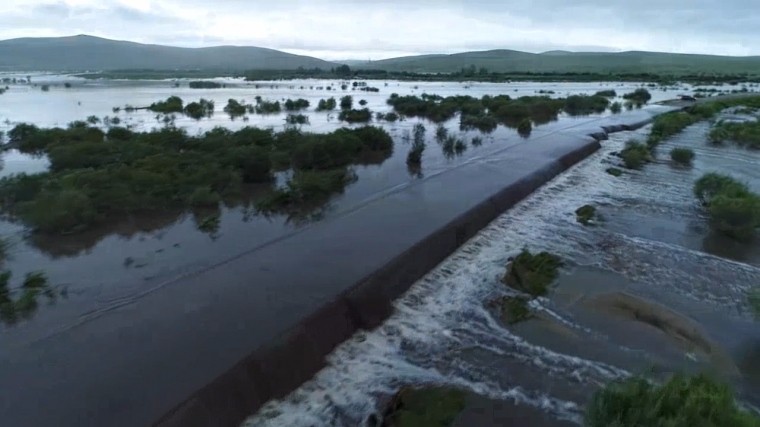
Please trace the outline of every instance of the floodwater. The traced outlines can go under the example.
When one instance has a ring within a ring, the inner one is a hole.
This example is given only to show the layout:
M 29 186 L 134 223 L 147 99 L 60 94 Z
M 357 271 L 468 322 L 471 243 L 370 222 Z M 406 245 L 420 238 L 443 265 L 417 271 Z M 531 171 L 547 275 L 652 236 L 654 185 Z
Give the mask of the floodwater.
M 760 333 L 746 303 L 746 292 L 760 282 L 760 254 L 755 241 L 741 245 L 710 233 L 705 215 L 692 192 L 693 182 L 705 172 L 728 173 L 760 191 L 760 153 L 727 146 L 718 147 L 707 144 L 708 123 L 698 123 L 661 146 L 657 162 L 615 178 L 604 171 L 618 162 L 614 154 L 631 138 L 645 139 L 650 128 L 613 134 L 600 151 L 551 182 L 500 217 L 413 286 L 395 305 L 397 312 L 375 331 L 359 333 L 330 354 L 328 366 L 284 400 L 269 403 L 246 422 L 246 426 L 343 426 L 370 425 L 366 420 L 382 411 L 382 403 L 404 385 L 435 384 L 465 389 L 480 397 L 480 401 L 454 424 L 465 427 L 474 419 L 482 426 L 501 425 L 494 418 L 510 412 L 519 413 L 524 426 L 581 424 L 584 404 L 599 386 L 630 374 L 708 371 L 733 384 L 748 405 L 760 406 L 760 373 L 756 367 Z M 513 326 L 505 326 L 492 302 L 512 292 L 500 282 L 509 258 L 524 249 L 555 252 L 566 261 L 556 288 L 548 297 L 532 301 L 535 318 Z M 621 295 L 639 298 L 671 317 L 668 322 L 646 321 L 620 307 Z M 697 154 L 693 168 L 673 167 L 667 154 L 675 146 L 692 148 Z M 575 219 L 574 210 L 585 204 L 594 204 L 604 219 L 592 227 L 582 227 Z
M 615 134 L 602 151 L 547 186 L 494 223 L 415 286 L 397 305 L 398 313 L 375 332 L 358 335 L 331 355 L 332 365 L 286 400 L 265 408 L 251 425 L 356 425 L 377 410 L 379 402 L 401 385 L 425 382 L 450 384 L 468 388 L 489 399 L 517 401 L 543 410 L 553 418 L 577 421 L 582 403 L 596 385 L 653 363 L 682 367 L 685 360 L 700 366 L 700 358 L 663 345 L 655 338 L 619 343 L 610 338 L 615 331 L 603 330 L 607 317 L 591 315 L 582 303 L 604 289 L 635 290 L 663 301 L 675 300 L 686 314 L 715 320 L 716 331 L 730 330 L 742 333 L 716 334 L 731 355 L 752 354 L 756 337 L 741 294 L 758 281 L 760 256 L 751 246 L 735 245 L 711 235 L 691 194 L 691 182 L 704 170 L 727 170 L 756 186 L 755 153 L 704 146 L 705 125 L 697 125 L 670 144 L 692 145 L 698 152 L 694 170 L 674 169 L 665 161 L 616 179 L 602 172 L 629 135 Z M 67 290 L 67 297 L 50 306 L 42 306 L 36 316 L 13 326 L 0 325 L 0 356 L 45 338 L 53 331 L 140 294 L 168 280 L 213 266 L 310 224 L 286 216 L 261 217 L 246 206 L 220 206 L 220 230 L 210 234 L 199 231 L 194 212 L 171 212 L 123 221 L 73 236 L 39 237 L 8 219 L 0 220 L 0 235 L 10 240 L 9 259 L 2 265 L 17 278 L 30 271 L 44 270 L 53 285 Z M 175 94 L 188 102 L 202 97 L 216 101 L 216 115 L 199 121 L 180 116 L 174 123 L 192 134 L 220 126 L 236 129 L 247 125 L 283 129 L 285 114 L 232 120 L 221 111 L 229 97 L 252 103 L 257 95 L 266 99 L 305 98 L 311 102 L 307 131 L 327 132 L 342 126 L 335 113 L 314 113 L 318 99 L 349 94 L 375 112 L 391 111 L 385 102 L 391 93 L 454 95 L 534 95 L 543 90 L 562 96 L 613 88 L 621 94 L 640 86 L 628 83 L 429 83 L 369 81 L 381 92 L 340 91 L 340 83 L 319 81 L 260 82 L 220 79 L 227 89 L 190 90 L 184 80 L 176 88 L 173 81 L 87 81 L 64 76 L 33 76 L 33 84 L 52 84 L 48 93 L 30 85 L 13 85 L 0 98 L 0 130 L 7 131 L 20 121 L 55 127 L 89 117 L 118 116 L 123 124 L 142 131 L 164 126 L 151 112 L 113 112 L 114 106 L 145 106 Z M 381 165 L 354 167 L 359 180 L 333 199 L 313 220 L 337 216 L 414 180 L 428 178 L 476 157 L 483 157 L 509 146 L 531 142 L 502 126 L 491 134 L 459 130 L 456 118 L 446 124 L 450 132 L 468 141 L 468 149 L 458 157 L 447 157 L 433 140 L 436 125 L 414 119 L 383 125 L 395 139 L 394 155 Z M 509 256 L 525 246 L 557 252 L 568 262 L 559 287 L 564 291 L 536 302 L 536 309 L 551 320 L 528 322 L 510 330 L 503 327 L 485 302 L 509 292 L 497 281 Z M 427 142 L 421 174 L 409 173 L 405 163 L 409 132 L 420 121 L 427 126 Z M 0 176 L 45 171 L 48 161 L 9 150 L 2 153 Z M 534 136 L 593 127 L 599 116 L 565 117 L 534 129 Z M 598 227 L 580 228 L 571 212 L 585 203 L 596 203 L 607 220 Z M 650 89 L 656 102 L 689 90 L 688 86 L 666 91 Z M 475 135 L 484 137 L 480 147 L 469 143 Z M 740 383 L 751 394 L 753 385 L 746 380 Z M 318 89 L 332 83 L 334 90 Z
M 198 231 L 198 224 L 209 212 L 169 212 L 122 221 L 69 236 L 42 236 L 30 234 L 21 224 L 5 219 L 0 220 L 0 236 L 10 241 L 9 256 L 3 266 L 19 278 L 28 272 L 43 270 L 56 288 L 67 290 L 67 298 L 54 305 L 42 307 L 34 318 L 10 327 L 0 326 L 3 344 L 13 345 L 33 342 L 48 335 L 53 327 L 74 323 L 81 317 L 137 295 L 159 283 L 212 266 L 308 225 L 303 219 L 283 216 L 264 217 L 255 214 L 249 205 L 219 207 L 220 227 L 215 233 Z M 372 112 L 386 112 L 391 110 L 385 102 L 391 93 L 408 94 L 434 93 L 444 95 L 466 94 L 479 97 L 485 94 L 536 95 L 540 91 L 553 91 L 555 96 L 580 93 L 591 94 L 599 90 L 613 88 L 621 95 L 641 86 L 629 83 L 526 83 L 502 84 L 465 83 L 430 83 L 369 81 L 368 85 L 380 88 L 380 93 L 368 93 L 355 90 L 340 91 L 340 81 L 245 82 L 232 79 L 216 79 L 228 87 L 221 89 L 190 89 L 183 80 L 177 88 L 174 81 L 94 81 L 54 75 L 32 75 L 32 85 L 12 85 L 0 98 L 0 130 L 7 131 L 20 122 L 33 123 L 41 127 L 60 126 L 92 116 L 118 116 L 125 125 L 141 131 L 164 126 L 154 113 L 143 111 L 113 113 L 112 108 L 127 105 L 142 107 L 176 94 L 188 102 L 202 97 L 216 101 L 216 115 L 198 121 L 182 116 L 177 117 L 175 124 L 192 134 L 220 126 L 236 129 L 245 126 L 283 128 L 285 115 L 250 115 L 248 121 L 231 119 L 221 111 L 229 98 L 242 99 L 251 104 L 257 94 L 266 99 L 306 98 L 312 103 L 308 113 L 311 124 L 303 127 L 305 131 L 328 132 L 345 125 L 337 120 L 337 113 L 317 113 L 313 111 L 320 98 L 353 94 L 356 109 L 359 100 L 366 99 Z M 413 119 L 392 123 L 375 123 L 388 129 L 395 141 L 394 155 L 381 165 L 354 166 L 359 180 L 308 219 L 327 218 L 361 205 L 413 180 L 435 175 L 477 156 L 484 156 L 510 145 L 526 143 L 514 130 L 502 127 L 489 134 L 459 130 L 458 118 L 446 123 L 451 132 L 468 142 L 468 150 L 457 156 L 448 158 L 434 141 L 435 124 Z M 44 171 L 48 165 L 47 158 L 24 155 L 14 150 L 6 150 L 0 158 L 0 176 Z M 428 146 L 423 157 L 423 170 L 410 174 L 405 163 L 411 129 L 419 121 L 426 125 Z M 562 117 L 557 121 L 534 128 L 534 136 L 585 125 L 599 119 L 597 115 L 582 117 Z M 654 100 L 673 98 L 676 93 L 674 89 L 669 91 L 652 90 Z M 483 137 L 483 145 L 477 146 L 470 143 L 475 136 Z M 42 84 L 50 84 L 50 91 L 41 91 Z M 327 92 L 327 84 L 336 88 Z

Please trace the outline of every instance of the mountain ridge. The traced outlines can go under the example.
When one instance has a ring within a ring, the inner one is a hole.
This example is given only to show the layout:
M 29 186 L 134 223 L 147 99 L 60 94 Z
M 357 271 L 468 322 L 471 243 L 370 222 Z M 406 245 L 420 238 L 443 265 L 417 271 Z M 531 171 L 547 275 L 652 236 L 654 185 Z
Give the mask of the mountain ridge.
M 144 69 L 167 70 L 240 70 L 263 69 L 332 68 L 338 64 L 307 56 L 291 54 L 272 49 L 252 46 L 221 46 L 190 48 L 138 43 L 130 41 L 106 39 L 94 36 L 80 34 L 75 36 L 40 38 L 19 38 L 0 41 L 0 70 L 70 71 Z

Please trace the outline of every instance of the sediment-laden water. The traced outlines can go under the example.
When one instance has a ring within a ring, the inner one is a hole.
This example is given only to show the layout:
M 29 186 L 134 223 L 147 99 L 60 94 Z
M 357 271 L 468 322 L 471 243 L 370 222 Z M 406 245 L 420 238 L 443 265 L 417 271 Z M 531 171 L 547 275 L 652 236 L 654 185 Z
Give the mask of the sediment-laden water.
M 756 243 L 740 244 L 710 233 L 705 214 L 692 193 L 693 182 L 704 173 L 715 171 L 735 176 L 757 191 L 760 184 L 760 153 L 724 146 L 710 146 L 706 141 L 710 123 L 698 123 L 660 146 L 657 162 L 615 178 L 604 171 L 618 162 L 614 154 L 631 138 L 645 139 L 649 129 L 613 134 L 596 154 L 554 180 L 488 226 L 414 286 L 396 304 L 396 313 L 376 330 L 358 334 L 330 354 L 328 367 L 285 399 L 268 404 L 246 422 L 245 426 L 360 426 L 381 413 L 383 402 L 404 385 L 435 384 L 462 388 L 484 397 L 487 402 L 505 401 L 523 408 L 537 409 L 556 422 L 581 423 L 584 405 L 598 386 L 628 374 L 707 370 L 734 384 L 745 401 L 760 404 L 760 376 L 754 366 L 760 346 L 760 330 L 754 322 L 746 302 L 746 292 L 760 281 L 760 258 Z M 509 258 L 524 249 L 557 253 L 566 261 L 555 291 L 531 303 L 537 316 L 516 326 L 505 326 L 492 302 L 512 291 L 500 282 Z M 627 294 L 671 317 L 665 324 L 644 320 L 620 307 Z M 692 148 L 697 154 L 693 169 L 672 166 L 667 153 L 675 146 Z M 574 211 L 585 203 L 595 205 L 604 220 L 589 228 L 577 224 Z

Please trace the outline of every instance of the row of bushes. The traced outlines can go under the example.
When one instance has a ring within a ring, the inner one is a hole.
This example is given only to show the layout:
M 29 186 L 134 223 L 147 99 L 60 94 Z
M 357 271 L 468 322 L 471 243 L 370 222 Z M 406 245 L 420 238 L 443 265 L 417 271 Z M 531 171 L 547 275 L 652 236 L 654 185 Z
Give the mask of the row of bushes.
M 233 132 L 219 127 L 199 136 L 190 136 L 180 129 L 167 128 L 151 132 L 137 133 L 115 126 L 106 133 L 82 122 L 65 129 L 39 129 L 32 125 L 19 125 L 8 133 L 20 146 L 38 153 L 46 153 L 50 161 L 50 172 L 34 175 L 19 175 L 0 180 L 0 198 L 2 211 L 43 232 L 56 233 L 80 231 L 123 215 L 155 210 L 173 209 L 212 204 L 241 196 L 244 183 L 271 182 L 273 171 L 291 168 L 298 171 L 327 171 L 344 168 L 357 163 L 378 163 L 388 158 L 392 152 L 394 142 L 385 130 L 373 127 L 342 129 L 326 134 L 310 134 L 291 129 L 279 133 L 249 127 Z
M 515 128 L 521 121 L 527 119 L 540 124 L 555 120 L 562 111 L 572 115 L 583 115 L 604 112 L 611 103 L 605 96 L 572 95 L 566 98 L 554 99 L 542 96 L 527 96 L 514 99 L 506 95 L 491 96 L 487 95 L 479 99 L 469 96 L 453 96 L 444 98 L 437 95 L 424 94 L 420 96 L 392 94 L 387 102 L 398 113 L 404 116 L 425 118 L 434 122 L 445 122 L 460 113 L 460 126 L 464 129 L 477 129 L 485 131 L 494 130 L 498 122 Z

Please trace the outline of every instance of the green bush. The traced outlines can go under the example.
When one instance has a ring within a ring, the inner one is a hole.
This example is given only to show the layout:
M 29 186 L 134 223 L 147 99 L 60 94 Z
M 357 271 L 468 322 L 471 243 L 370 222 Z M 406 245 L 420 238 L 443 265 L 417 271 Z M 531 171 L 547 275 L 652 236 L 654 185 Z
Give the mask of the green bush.
M 67 129 L 38 129 L 34 127 L 18 127 L 13 137 L 25 139 L 30 136 L 53 135 L 43 146 L 50 161 L 50 172 L 32 175 L 18 175 L 0 179 L 0 211 L 10 217 L 19 219 L 26 225 L 42 232 L 65 233 L 83 230 L 94 225 L 117 220 L 122 216 L 158 210 L 173 210 L 213 204 L 219 200 L 232 201 L 241 195 L 244 183 L 272 182 L 273 168 L 314 171 L 344 168 L 352 164 L 380 163 L 393 153 L 393 140 L 384 129 L 373 127 L 340 129 L 328 134 L 309 134 L 294 130 L 287 130 L 276 134 L 272 131 L 247 127 L 235 132 L 217 127 L 202 135 L 191 136 L 179 129 L 163 129 L 142 133 L 132 132 L 123 128 L 111 128 L 107 136 L 86 124 L 75 123 Z M 311 189 L 307 184 L 295 188 Z M 309 198 L 300 196 L 296 201 Z
M 96 221 L 97 215 L 91 200 L 83 191 L 72 189 L 67 189 L 59 192 L 43 191 L 32 201 L 26 203 L 20 207 L 20 216 L 27 222 L 35 225 L 39 231 L 50 233 L 55 232 L 71 232 L 86 228 Z
M 248 106 L 234 99 L 229 99 L 227 104 L 224 108 L 223 111 L 228 114 L 232 119 L 237 117 L 244 116 L 249 110 Z
M 643 88 L 639 88 L 630 93 L 624 94 L 623 97 L 624 99 L 629 100 L 636 104 L 645 104 L 651 100 L 651 95 L 647 89 Z
M 318 103 L 316 110 L 317 111 L 331 111 L 335 109 L 337 105 L 336 101 L 334 97 L 330 97 L 332 98 L 325 99 L 321 99 Z
M 646 146 L 634 140 L 632 140 L 627 142 L 625 148 L 620 152 L 620 156 L 623 160 L 625 167 L 629 169 L 640 169 L 643 165 L 651 160 L 651 155 Z
M 760 225 L 760 196 L 750 192 L 747 186 L 727 176 L 713 173 L 709 173 L 700 178 L 695 184 L 694 191 L 696 196 L 706 205 L 710 218 L 711 225 L 718 231 L 730 237 L 740 240 L 746 240 L 752 237 L 756 228 Z
M 257 210 L 266 214 L 279 213 L 296 213 L 324 203 L 336 193 L 341 193 L 345 187 L 356 180 L 356 175 L 347 168 L 318 171 L 296 171 L 285 187 L 276 190 L 269 195 L 257 201 L 256 206 Z
M 257 104 L 253 109 L 256 114 L 276 114 L 282 112 L 282 107 L 279 101 L 267 101 L 257 97 Z M 252 108 L 248 108 L 249 112 Z
M 692 164 L 695 154 L 692 149 L 678 147 L 680 148 L 673 148 L 670 153 L 671 158 L 675 163 L 686 166 L 690 166 Z
M 559 269 L 563 264 L 561 260 L 558 256 L 546 252 L 542 252 L 534 255 L 525 248 L 519 255 L 512 260 L 507 272 L 503 279 L 504 283 L 513 288 L 521 291 L 535 297 L 545 295 L 548 291 L 549 286 L 555 281 L 559 274 Z
M 309 117 L 305 115 L 301 114 L 288 114 L 286 118 L 286 123 L 292 125 L 301 125 L 308 124 L 309 122 Z
M 573 116 L 582 115 L 586 115 L 596 113 L 601 113 L 606 110 L 610 103 L 609 99 L 603 96 L 572 95 L 565 99 L 564 111 Z
M 288 99 L 284 102 L 284 107 L 286 111 L 301 111 L 299 110 L 307 109 L 310 105 L 309 101 L 301 98 L 296 100 Z
M 352 96 L 348 95 L 341 97 L 340 104 L 341 111 L 342 110 L 351 110 L 353 107 L 353 100 Z
M 661 115 L 655 118 L 653 126 L 646 144 L 651 148 L 656 147 L 663 140 L 679 133 L 685 128 L 701 120 L 701 116 L 692 115 L 686 112 L 675 112 Z
M 622 110 L 622 105 L 621 103 L 616 101 L 617 102 L 613 102 L 610 106 L 610 109 L 611 113 L 616 114 L 620 113 Z
M 462 115 L 460 118 L 460 130 L 467 130 L 476 129 L 484 133 L 489 133 L 494 131 L 498 125 L 498 123 L 494 117 L 488 115 L 482 114 L 476 116 L 474 115 Z
M 711 131 L 709 136 L 712 143 L 721 143 L 726 141 L 730 141 L 740 146 L 753 149 L 760 149 L 760 122 L 752 121 L 747 122 L 722 122 L 715 126 Z
M 153 103 L 147 108 L 153 112 L 164 113 L 183 113 L 183 100 L 176 96 L 172 96 L 163 101 Z
M 691 427 L 695 426 L 716 427 L 751 427 L 760 426 L 760 418 L 740 408 L 737 404 L 729 387 L 718 383 L 704 375 L 689 377 L 682 375 L 676 375 L 662 385 L 654 385 L 642 378 L 633 378 L 611 384 L 595 394 L 586 411 L 584 423 L 585 427 L 641 427 L 645 426 L 660 427 Z
M 350 109 L 345 109 L 340 112 L 338 119 L 350 123 L 365 123 L 371 121 L 372 117 L 372 114 L 370 110 L 366 108 L 360 110 Z
M 515 324 L 528 319 L 531 317 L 531 311 L 528 305 L 529 300 L 524 297 L 506 297 L 502 299 L 501 306 L 501 318 L 508 324 Z
M 214 109 L 214 103 L 215 102 L 201 98 L 199 102 L 193 102 L 186 105 L 184 109 L 184 114 L 194 119 L 199 120 L 204 117 L 209 117 L 213 115 Z

